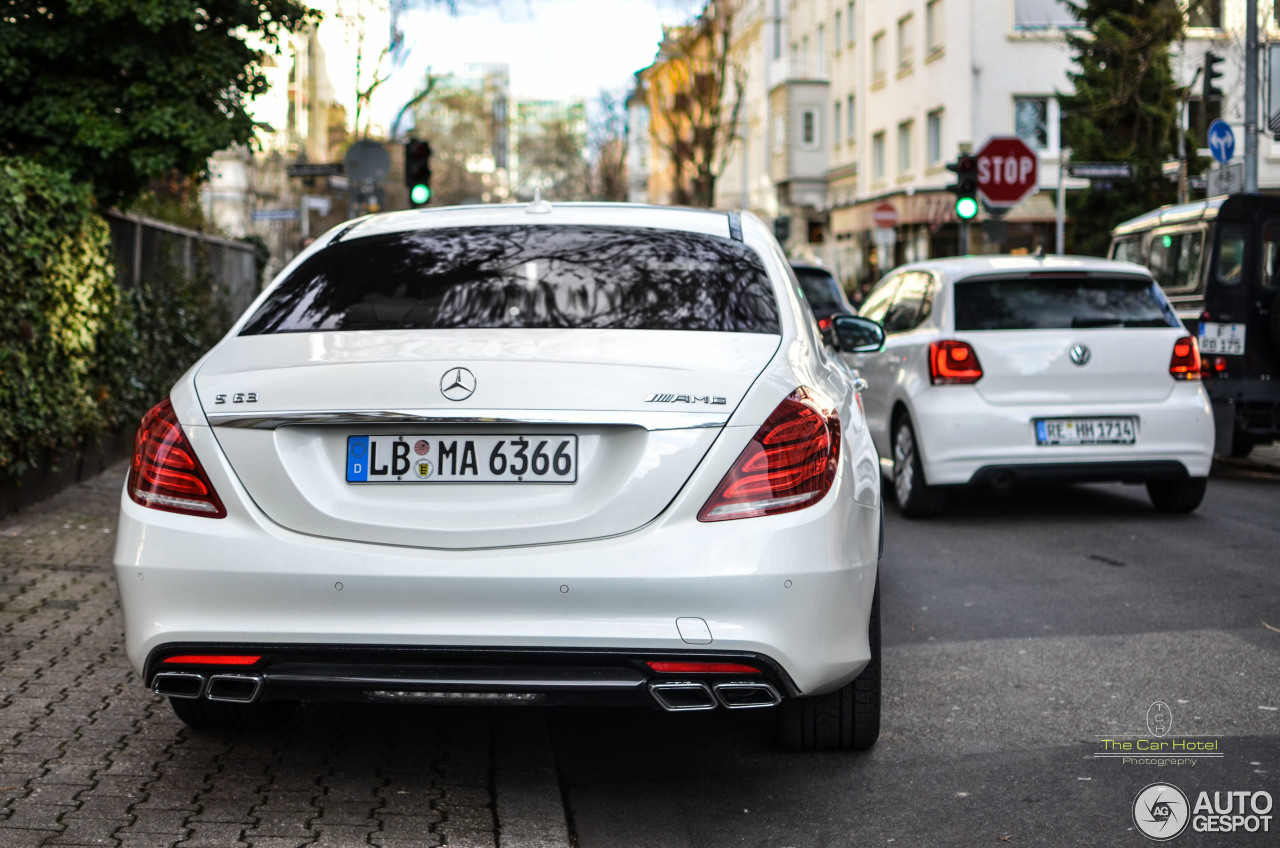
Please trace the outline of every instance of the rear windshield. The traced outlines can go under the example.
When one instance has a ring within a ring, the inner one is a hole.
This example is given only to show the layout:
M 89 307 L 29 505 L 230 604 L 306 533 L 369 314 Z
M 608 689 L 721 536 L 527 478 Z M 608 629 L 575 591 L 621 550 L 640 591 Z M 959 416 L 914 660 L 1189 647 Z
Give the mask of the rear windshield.
M 1108 327 L 1180 327 L 1176 317 L 1152 280 L 1141 277 L 1046 276 L 1027 278 L 1004 278 L 966 281 L 955 284 L 955 330 L 1009 330 Z
M 478 328 L 597 328 L 780 333 L 779 310 L 772 287 L 759 257 L 742 243 L 707 235 L 640 228 L 586 226 L 564 227 L 520 225 L 424 230 L 356 238 L 326 247 L 301 264 L 273 292 L 247 322 L 240 335 L 343 330 Z
M 805 297 L 814 313 L 820 315 L 845 310 L 839 300 L 834 287 L 838 285 L 832 276 L 825 272 L 806 269 L 795 268 L 794 271 Z

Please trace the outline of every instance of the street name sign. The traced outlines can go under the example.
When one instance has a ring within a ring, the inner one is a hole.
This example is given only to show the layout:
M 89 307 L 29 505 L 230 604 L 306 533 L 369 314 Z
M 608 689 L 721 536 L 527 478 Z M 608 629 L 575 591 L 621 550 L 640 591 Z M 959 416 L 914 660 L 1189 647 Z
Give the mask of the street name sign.
M 287 208 L 283 209 L 266 209 L 254 210 L 252 214 L 253 221 L 290 221 L 299 219 L 299 210 L 295 208 Z
M 1080 178 L 1106 180 L 1121 179 L 1131 179 L 1133 175 L 1133 164 L 1118 162 L 1070 162 L 1067 167 L 1068 175 L 1075 178 Z M 1174 162 L 1173 172 L 1177 173 L 1178 163 Z
M 344 174 L 344 167 L 342 163 L 298 163 L 287 165 L 286 172 L 289 177 L 307 177 L 336 176 Z
M 988 140 L 976 154 L 978 162 L 978 189 L 980 197 L 989 206 L 999 208 L 1015 207 L 1038 189 L 1038 156 L 1020 137 L 994 137 Z

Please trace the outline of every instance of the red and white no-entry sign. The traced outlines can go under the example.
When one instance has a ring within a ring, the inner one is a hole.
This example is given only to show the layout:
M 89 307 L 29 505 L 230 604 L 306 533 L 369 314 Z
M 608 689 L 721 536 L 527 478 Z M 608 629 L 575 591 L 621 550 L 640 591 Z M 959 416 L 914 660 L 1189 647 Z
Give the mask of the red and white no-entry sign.
M 898 213 L 895 207 L 891 204 L 887 202 L 883 202 L 874 207 L 872 214 L 873 220 L 877 227 L 887 229 L 896 227 L 899 221 Z
M 1020 203 L 1038 189 L 1038 155 L 1019 137 L 995 137 L 988 140 L 977 153 L 978 189 L 983 200 L 991 207 L 1011 207 Z

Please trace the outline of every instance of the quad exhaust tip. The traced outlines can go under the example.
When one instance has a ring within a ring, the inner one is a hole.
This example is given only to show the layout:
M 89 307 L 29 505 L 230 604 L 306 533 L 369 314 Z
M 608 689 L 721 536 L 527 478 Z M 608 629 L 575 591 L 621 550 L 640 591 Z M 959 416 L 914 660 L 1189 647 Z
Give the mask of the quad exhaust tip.
M 165 672 L 156 675 L 153 684 L 152 691 L 157 695 L 174 698 L 193 699 L 199 698 L 203 694 L 205 681 L 202 675 L 184 672 Z
M 649 690 L 651 695 L 663 709 L 671 712 L 709 710 L 715 709 L 718 705 L 717 701 L 710 688 L 703 682 L 667 682 L 662 683 L 649 683 Z
M 206 697 L 212 701 L 244 703 L 249 703 L 256 700 L 261 691 L 263 681 L 261 677 L 244 675 L 215 675 L 209 679 Z
M 672 712 L 710 710 L 722 706 L 728 709 L 740 709 L 774 707 L 782 701 L 781 696 L 771 684 L 763 682 L 732 682 L 716 683 L 714 687 L 702 682 L 682 682 L 649 683 L 649 693 L 664 710 Z
M 782 701 L 781 696 L 771 684 L 763 682 L 733 682 L 716 684 L 714 688 L 715 695 L 723 706 L 729 709 L 763 708 L 776 706 Z

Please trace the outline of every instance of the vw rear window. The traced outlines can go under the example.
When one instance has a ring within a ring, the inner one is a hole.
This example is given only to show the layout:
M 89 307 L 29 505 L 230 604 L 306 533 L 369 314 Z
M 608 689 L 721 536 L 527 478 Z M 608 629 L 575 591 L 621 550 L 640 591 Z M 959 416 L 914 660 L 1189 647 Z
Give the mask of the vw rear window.
M 955 326 L 957 331 L 1055 329 L 1110 327 L 1176 327 L 1181 325 L 1153 280 L 1144 277 L 1043 275 L 1032 277 L 982 279 L 955 283 Z
M 476 328 L 593 328 L 780 333 L 779 310 L 772 286 L 759 256 L 741 242 L 694 233 L 629 227 L 522 225 L 421 230 L 357 238 L 333 244 L 314 254 L 283 280 L 246 323 L 240 335 L 327 331 Z

